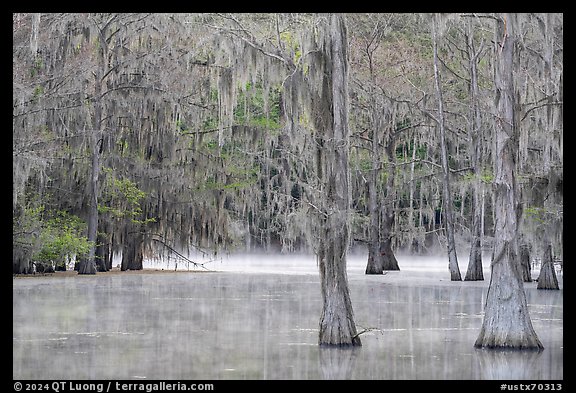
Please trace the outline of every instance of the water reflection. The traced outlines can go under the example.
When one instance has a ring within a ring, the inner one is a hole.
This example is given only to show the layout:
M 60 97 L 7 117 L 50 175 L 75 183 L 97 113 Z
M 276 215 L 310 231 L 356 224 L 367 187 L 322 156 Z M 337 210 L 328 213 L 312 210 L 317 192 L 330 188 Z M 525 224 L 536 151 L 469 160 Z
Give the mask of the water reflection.
M 480 349 L 476 349 L 479 362 L 480 379 L 494 379 L 523 380 L 540 379 L 535 373 L 539 372 L 537 365 L 537 360 L 543 353 L 543 351 L 534 351 L 530 350 L 526 351 L 510 350 Z
M 320 368 L 322 375 L 322 379 L 331 380 L 343 380 L 352 378 L 352 372 L 355 368 L 356 359 L 362 347 L 347 347 L 341 348 L 335 347 L 321 346 L 318 351 Z
M 435 273 L 406 269 L 377 277 L 350 270 L 349 282 L 358 331 L 367 330 L 361 335 L 363 347 L 345 350 L 318 346 L 318 321 L 321 309 L 320 290 L 317 274 L 278 274 L 251 272 L 130 274 L 19 279 L 13 280 L 13 378 L 18 379 L 384 379 L 563 379 L 563 310 L 562 291 L 538 291 L 531 282 L 525 287 L 534 327 L 545 347 L 540 355 L 529 352 L 508 355 L 473 348 L 473 344 L 481 327 L 487 282 L 454 282 L 433 278 Z

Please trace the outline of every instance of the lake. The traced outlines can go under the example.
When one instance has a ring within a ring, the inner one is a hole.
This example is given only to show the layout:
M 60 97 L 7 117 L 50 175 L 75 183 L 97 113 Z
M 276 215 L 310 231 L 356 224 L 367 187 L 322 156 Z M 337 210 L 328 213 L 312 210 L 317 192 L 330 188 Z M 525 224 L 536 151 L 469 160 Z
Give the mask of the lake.
M 321 303 L 319 278 L 315 258 L 310 256 L 256 254 L 228 257 L 206 264 L 212 271 L 173 270 L 175 266 L 148 261 L 146 267 L 161 270 L 87 276 L 56 275 L 13 279 L 13 379 L 201 379 L 206 380 L 229 379 L 496 379 L 563 380 L 563 279 L 559 276 L 561 291 L 536 290 L 536 282 L 524 283 L 533 325 L 545 348 L 543 352 L 482 350 L 473 347 L 482 323 L 484 301 L 489 281 L 489 268 L 485 267 L 485 282 L 450 282 L 447 259 L 423 257 L 397 256 L 401 270 L 377 276 L 364 275 L 365 255 L 349 255 L 348 276 L 355 319 L 363 345 L 353 349 L 324 348 L 317 345 Z M 460 258 L 462 277 L 466 273 L 465 257 Z

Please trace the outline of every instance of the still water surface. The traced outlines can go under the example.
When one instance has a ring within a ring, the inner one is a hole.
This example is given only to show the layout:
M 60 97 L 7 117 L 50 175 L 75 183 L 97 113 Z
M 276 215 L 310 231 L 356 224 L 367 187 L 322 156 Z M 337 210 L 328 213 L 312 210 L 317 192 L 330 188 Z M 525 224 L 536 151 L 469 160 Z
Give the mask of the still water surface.
M 489 280 L 489 270 L 483 282 L 450 282 L 446 263 L 423 258 L 398 258 L 402 271 L 379 276 L 364 276 L 364 258 L 350 256 L 348 266 L 349 283 L 355 315 L 363 347 L 345 350 L 319 347 L 317 341 L 321 304 L 319 278 L 313 257 L 282 257 L 272 261 L 266 256 L 247 256 L 209 266 L 217 272 L 174 272 L 62 277 L 17 278 L 13 280 L 13 379 L 376 379 L 501 379 L 558 380 L 563 378 L 563 291 L 536 290 L 536 283 L 525 284 L 533 325 L 545 348 L 542 352 L 480 350 L 472 347 L 482 323 L 482 308 Z

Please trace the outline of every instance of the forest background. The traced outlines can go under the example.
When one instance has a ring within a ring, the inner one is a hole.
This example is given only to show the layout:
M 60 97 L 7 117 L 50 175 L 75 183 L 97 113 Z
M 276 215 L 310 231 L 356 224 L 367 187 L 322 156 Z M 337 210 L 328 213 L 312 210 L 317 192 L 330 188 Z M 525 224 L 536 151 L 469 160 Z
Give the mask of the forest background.
M 344 221 L 350 230 L 346 245 L 368 248 L 367 274 L 400 268 L 393 255 L 400 250 L 417 255 L 449 252 L 452 279 L 457 269 L 456 249 L 470 255 L 466 279 L 481 279 L 481 257 L 494 247 L 496 142 L 495 131 L 501 121 L 496 106 L 496 60 L 500 52 L 499 41 L 513 40 L 513 58 L 515 171 L 518 190 L 519 248 L 539 259 L 547 250 L 562 261 L 563 187 L 563 14 L 534 13 L 515 14 L 513 37 L 494 26 L 503 21 L 500 15 L 484 13 L 422 14 L 347 14 L 347 95 L 348 137 L 343 146 L 323 133 L 328 111 L 320 104 L 325 101 L 327 29 L 322 29 L 323 14 L 14 14 L 13 20 L 13 273 L 28 273 L 75 267 L 81 274 L 110 270 L 114 256 L 121 257 L 121 270 L 141 270 L 143 258 L 186 255 L 193 251 L 212 253 L 264 250 L 273 253 L 322 252 L 323 237 L 318 223 L 330 216 L 332 188 L 325 177 L 335 161 L 327 152 L 345 151 L 349 204 Z

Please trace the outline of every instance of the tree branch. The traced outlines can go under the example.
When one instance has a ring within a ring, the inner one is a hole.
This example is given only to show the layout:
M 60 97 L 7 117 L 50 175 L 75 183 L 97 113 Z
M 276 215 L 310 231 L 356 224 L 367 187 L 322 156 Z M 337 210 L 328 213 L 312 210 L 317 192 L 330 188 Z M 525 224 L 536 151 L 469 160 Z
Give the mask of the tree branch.
M 210 269 L 206 268 L 203 263 L 201 263 L 195 262 L 184 256 L 160 239 L 152 238 L 152 240 L 157 242 L 163 245 L 178 256 L 183 259 L 189 263 L 193 264 L 196 267 L 200 267 L 206 270 L 210 271 Z
M 290 70 L 297 68 L 293 61 L 282 56 L 279 49 L 277 49 L 278 54 L 273 53 L 263 48 L 263 46 L 254 42 L 253 41 L 254 37 L 250 33 L 238 20 L 232 16 L 221 14 L 216 14 L 225 19 L 232 20 L 239 28 L 236 30 L 213 25 L 207 25 L 210 27 L 223 32 L 227 33 L 240 39 L 247 44 L 253 48 L 259 51 L 266 56 L 274 58 L 278 60 L 287 65 Z M 239 31 L 250 37 L 250 40 L 237 32 Z
M 520 121 L 522 121 L 527 117 L 529 113 L 537 109 L 548 106 L 558 105 L 562 105 L 563 103 L 563 101 L 555 101 L 555 102 L 540 104 L 542 105 L 537 105 L 527 110 L 524 115 L 521 119 Z

